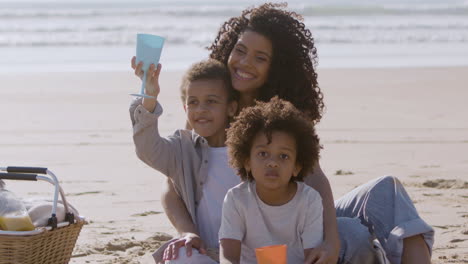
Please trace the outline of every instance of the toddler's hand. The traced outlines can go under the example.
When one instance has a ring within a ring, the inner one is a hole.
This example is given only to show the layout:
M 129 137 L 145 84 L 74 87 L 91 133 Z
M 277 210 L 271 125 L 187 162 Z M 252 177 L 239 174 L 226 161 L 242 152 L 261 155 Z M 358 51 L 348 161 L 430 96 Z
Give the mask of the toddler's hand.
M 164 253 L 163 260 L 172 260 L 177 258 L 178 256 L 179 249 L 185 245 L 186 249 L 187 256 L 191 256 L 192 254 L 192 248 L 198 249 L 201 254 L 207 254 L 207 250 L 206 249 L 204 243 L 198 235 L 191 233 L 186 233 L 181 237 L 173 242 L 165 249 Z

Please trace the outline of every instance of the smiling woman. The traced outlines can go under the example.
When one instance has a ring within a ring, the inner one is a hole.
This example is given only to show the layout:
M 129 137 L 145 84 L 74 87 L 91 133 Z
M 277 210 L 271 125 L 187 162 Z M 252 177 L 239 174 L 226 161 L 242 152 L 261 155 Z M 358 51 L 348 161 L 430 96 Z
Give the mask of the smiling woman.
M 272 43 L 264 36 L 255 32 L 256 31 L 247 30 L 240 36 L 238 41 L 235 45 L 230 55 L 227 63 L 232 79 L 232 86 L 242 94 L 239 101 L 241 107 L 251 104 L 252 100 L 259 96 L 259 92 L 257 88 L 261 86 L 267 81 L 271 63 L 273 50 L 272 49 Z
M 240 92 L 240 108 L 254 104 L 254 100 L 269 101 L 272 97 L 277 96 L 290 102 L 301 111 L 305 113 L 314 123 L 318 123 L 321 119 L 324 106 L 323 101 L 323 96 L 318 83 L 316 70 L 317 52 L 314 39 L 310 30 L 305 27 L 302 16 L 292 11 L 283 10 L 287 4 L 274 4 L 268 3 L 257 7 L 244 10 L 240 16 L 231 18 L 222 25 L 215 40 L 209 48 L 211 52 L 210 57 L 228 65 L 233 81 L 233 87 Z M 240 89 L 246 89 L 245 93 Z

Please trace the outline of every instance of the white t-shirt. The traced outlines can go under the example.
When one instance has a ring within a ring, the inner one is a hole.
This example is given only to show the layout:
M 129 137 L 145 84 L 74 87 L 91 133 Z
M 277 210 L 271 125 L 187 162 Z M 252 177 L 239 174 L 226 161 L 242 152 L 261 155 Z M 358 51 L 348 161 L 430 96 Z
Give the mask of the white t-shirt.
M 294 197 L 287 204 L 280 206 L 270 206 L 261 201 L 256 192 L 255 182 L 244 182 L 228 191 L 223 205 L 222 220 L 219 236 L 220 239 L 227 238 L 241 241 L 241 262 L 246 264 L 257 263 L 255 253 L 255 248 L 272 245 L 286 244 L 288 249 L 287 253 L 288 259 L 288 263 L 304 263 L 304 249 L 313 248 L 319 245 L 323 239 L 323 214 L 322 199 L 318 192 L 301 182 L 297 182 L 297 191 Z
M 214 148 L 210 147 L 208 153 L 208 161 L 207 177 L 202 188 L 203 193 L 196 210 L 198 226 L 201 238 L 209 248 L 219 248 L 219 243 L 218 234 L 221 223 L 222 207 L 223 201 L 226 194 L 229 189 L 237 185 L 241 182 L 240 178 L 228 164 L 227 149 L 226 147 Z

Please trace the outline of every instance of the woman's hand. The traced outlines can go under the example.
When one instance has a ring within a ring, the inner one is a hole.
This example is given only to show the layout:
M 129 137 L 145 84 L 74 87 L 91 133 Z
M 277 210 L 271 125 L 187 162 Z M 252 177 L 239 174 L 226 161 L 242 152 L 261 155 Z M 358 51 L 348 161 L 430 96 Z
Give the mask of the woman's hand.
M 178 256 L 179 249 L 185 245 L 186 249 L 187 256 L 191 256 L 192 254 L 192 248 L 194 248 L 198 250 L 201 254 L 207 254 L 207 251 L 205 247 L 204 243 L 198 235 L 193 233 L 185 233 L 182 237 L 178 239 L 173 242 L 165 249 L 164 253 L 163 260 L 172 260 L 177 258 Z
M 306 249 L 305 252 L 305 264 L 335 264 L 338 262 L 339 254 L 339 246 L 334 246 L 332 243 L 325 241 L 317 247 L 312 249 Z

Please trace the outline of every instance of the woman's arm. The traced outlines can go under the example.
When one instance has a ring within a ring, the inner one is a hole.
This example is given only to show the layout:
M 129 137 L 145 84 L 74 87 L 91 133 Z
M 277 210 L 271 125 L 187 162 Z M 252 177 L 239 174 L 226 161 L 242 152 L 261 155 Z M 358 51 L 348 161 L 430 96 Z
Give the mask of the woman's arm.
M 164 210 L 171 223 L 180 235 L 180 238 L 173 242 L 167 248 L 164 253 L 164 260 L 169 260 L 176 259 L 178 256 L 179 248 L 185 246 L 186 248 L 187 256 L 191 256 L 192 252 L 192 248 L 198 249 L 201 254 L 206 254 L 207 252 L 204 244 L 199 235 L 196 227 L 193 222 L 189 213 L 183 201 L 176 191 L 171 180 L 168 177 L 167 180 L 163 185 L 161 200 Z
M 192 233 L 197 234 L 198 232 L 185 205 L 185 204 L 181 198 L 177 193 L 174 188 L 172 181 L 168 177 L 163 186 L 161 200 L 163 208 L 165 212 L 171 223 L 180 235 L 182 235 L 185 233 Z
M 240 263 L 241 246 L 241 242 L 239 240 L 231 239 L 221 239 L 220 242 L 220 264 L 236 264 Z
M 310 264 L 315 263 L 316 259 L 310 256 L 312 256 L 314 252 L 313 250 L 315 249 L 311 248 L 307 248 L 309 249 L 304 249 L 304 252 L 305 260 L 304 264 Z
M 319 259 L 325 261 L 322 263 L 336 263 L 338 259 L 339 255 L 340 243 L 337 226 L 333 195 L 329 181 L 323 172 L 318 162 L 317 162 L 314 168 L 312 176 L 310 173 L 304 180 L 306 184 L 310 186 L 320 193 L 322 198 L 323 210 L 324 238 L 324 242 L 318 247 L 313 249 L 312 255 L 316 255 Z

